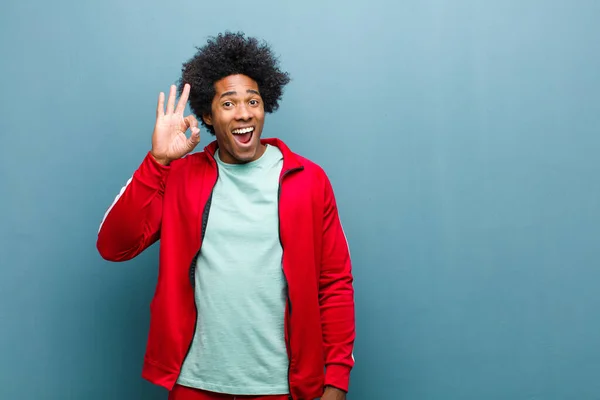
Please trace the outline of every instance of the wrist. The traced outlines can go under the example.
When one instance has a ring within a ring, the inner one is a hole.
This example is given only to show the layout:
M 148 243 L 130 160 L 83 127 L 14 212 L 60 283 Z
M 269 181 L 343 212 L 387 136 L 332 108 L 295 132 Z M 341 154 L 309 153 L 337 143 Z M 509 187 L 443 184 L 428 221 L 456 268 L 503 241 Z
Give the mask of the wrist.
M 345 400 L 346 398 L 346 391 L 340 389 L 333 386 L 327 385 L 326 385 L 324 389 L 323 398 L 325 398 L 333 400 Z
M 170 164 L 171 160 L 168 159 L 155 156 L 151 151 L 150 154 L 154 160 L 155 161 L 160 164 L 164 166 L 168 166 Z

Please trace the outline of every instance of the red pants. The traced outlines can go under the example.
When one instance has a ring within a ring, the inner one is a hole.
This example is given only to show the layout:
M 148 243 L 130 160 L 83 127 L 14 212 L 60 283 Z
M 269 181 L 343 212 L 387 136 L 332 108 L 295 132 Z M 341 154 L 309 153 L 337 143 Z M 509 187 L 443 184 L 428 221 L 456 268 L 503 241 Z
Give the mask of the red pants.
M 202 390 L 188 387 L 176 384 L 169 394 L 168 400 L 243 400 L 288 400 L 290 396 L 286 395 L 233 395 L 217 393 Z

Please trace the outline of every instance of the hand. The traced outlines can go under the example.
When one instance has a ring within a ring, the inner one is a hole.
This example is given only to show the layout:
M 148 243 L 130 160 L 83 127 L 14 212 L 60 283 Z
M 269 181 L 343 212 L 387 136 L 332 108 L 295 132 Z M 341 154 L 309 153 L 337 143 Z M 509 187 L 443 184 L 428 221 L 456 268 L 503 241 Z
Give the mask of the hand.
M 320 400 L 346 400 L 346 392 L 331 386 L 327 386 L 325 389 L 324 393 Z
M 152 138 L 152 147 L 151 154 L 159 164 L 167 165 L 172 161 L 180 158 L 193 150 L 200 141 L 200 131 L 198 127 L 198 121 L 193 115 L 189 115 L 184 118 L 183 114 L 188 98 L 190 90 L 190 85 L 185 83 L 183 91 L 175 110 L 176 89 L 175 85 L 171 85 L 166 110 L 164 108 L 164 93 L 160 92 L 156 114 L 156 121 Z M 191 127 L 191 135 L 189 139 L 186 135 L 186 131 Z

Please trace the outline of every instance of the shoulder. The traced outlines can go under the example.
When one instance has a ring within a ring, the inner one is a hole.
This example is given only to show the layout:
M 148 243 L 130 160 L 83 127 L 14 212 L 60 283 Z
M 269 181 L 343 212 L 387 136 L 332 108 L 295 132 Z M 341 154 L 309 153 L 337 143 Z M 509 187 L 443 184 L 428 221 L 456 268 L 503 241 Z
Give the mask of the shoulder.
M 187 182 L 195 177 L 202 177 L 209 171 L 211 163 L 211 157 L 206 151 L 191 153 L 170 163 L 169 181 L 178 182 L 181 180 Z
M 326 172 L 322 166 L 316 162 L 305 157 L 295 154 L 295 156 L 300 164 L 302 165 L 303 169 L 302 173 L 299 175 L 304 175 L 305 178 L 312 187 L 313 189 L 324 190 L 326 191 L 331 190 L 331 183 L 328 176 Z
M 324 170 L 321 165 L 314 161 L 295 152 L 290 152 L 294 159 L 297 164 L 302 168 L 305 173 L 310 175 L 314 177 L 326 177 L 326 174 Z
M 189 168 L 193 166 L 196 166 L 204 164 L 208 164 L 209 160 L 209 157 L 206 151 L 199 152 L 188 154 L 181 158 L 173 161 L 171 164 L 172 170 L 179 170 Z
M 264 139 L 263 142 L 276 147 L 283 153 L 284 163 L 288 168 L 294 169 L 301 167 L 305 173 L 304 175 L 309 175 L 315 177 L 327 177 L 322 167 L 315 162 L 291 150 L 284 141 L 278 138 L 271 138 L 269 139 Z

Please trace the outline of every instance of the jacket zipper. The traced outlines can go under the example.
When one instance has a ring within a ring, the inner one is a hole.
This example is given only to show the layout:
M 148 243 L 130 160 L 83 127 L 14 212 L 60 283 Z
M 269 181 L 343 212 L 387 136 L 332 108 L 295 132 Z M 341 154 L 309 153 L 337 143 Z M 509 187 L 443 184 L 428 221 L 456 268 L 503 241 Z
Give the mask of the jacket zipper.
M 283 256 L 284 248 L 283 243 L 281 237 L 281 215 L 280 200 L 283 180 L 285 176 L 292 172 L 302 170 L 305 168 L 303 167 L 296 167 L 298 168 L 289 169 L 283 172 L 280 179 L 279 183 L 278 192 L 278 228 L 279 240 L 282 250 L 282 270 L 284 278 L 286 282 L 287 289 L 288 317 L 287 315 L 288 329 L 288 335 L 287 344 L 289 356 L 288 369 L 287 378 L 288 376 L 289 399 L 294 400 L 292 393 L 290 380 L 291 360 L 292 351 L 291 344 L 291 321 L 292 305 L 289 293 L 289 283 L 285 271 L 283 264 Z

